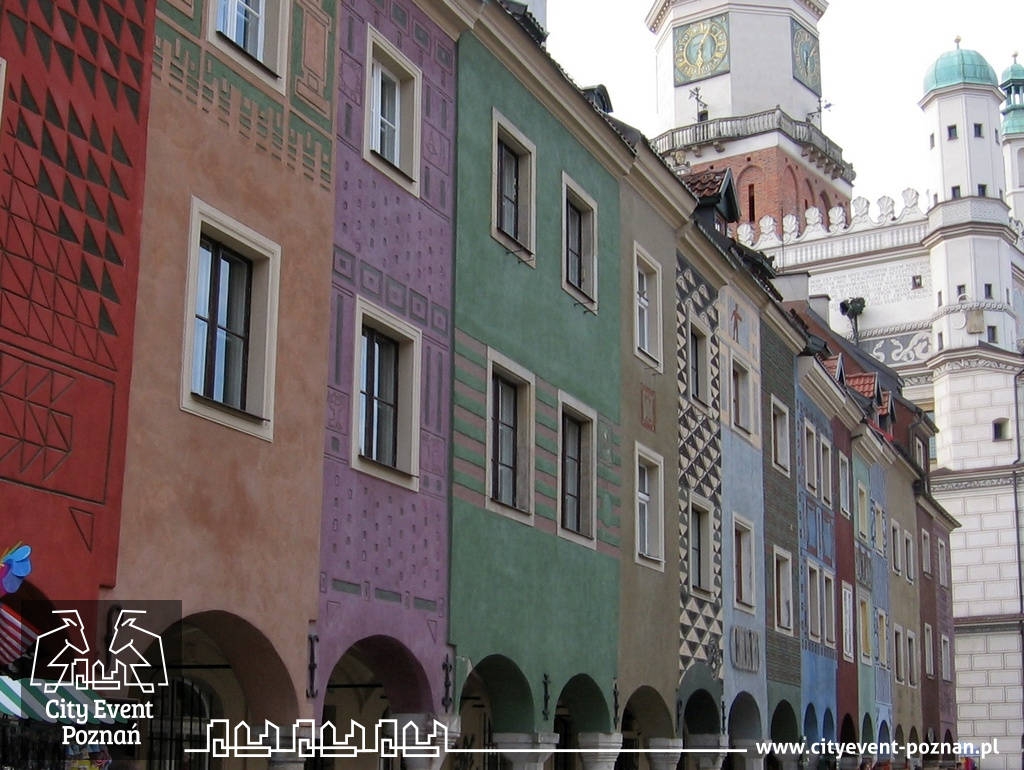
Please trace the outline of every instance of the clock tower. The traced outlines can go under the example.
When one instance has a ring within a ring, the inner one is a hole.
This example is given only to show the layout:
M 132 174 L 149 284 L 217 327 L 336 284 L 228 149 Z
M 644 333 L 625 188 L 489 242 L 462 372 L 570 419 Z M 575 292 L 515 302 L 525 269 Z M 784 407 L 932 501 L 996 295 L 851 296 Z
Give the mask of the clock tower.
M 826 222 L 828 210 L 838 205 L 848 209 L 854 175 L 852 166 L 842 159 L 842 150 L 820 130 L 822 85 L 817 24 L 827 7 L 827 0 L 775 0 L 755 4 L 733 0 L 657 0 L 647 15 L 647 25 L 655 34 L 658 113 L 662 134 L 654 141 L 659 152 L 681 173 L 730 168 L 736 181 L 741 221 L 755 223 L 768 214 L 780 221 L 785 214 L 797 214 L 800 222 L 807 207 L 819 207 Z

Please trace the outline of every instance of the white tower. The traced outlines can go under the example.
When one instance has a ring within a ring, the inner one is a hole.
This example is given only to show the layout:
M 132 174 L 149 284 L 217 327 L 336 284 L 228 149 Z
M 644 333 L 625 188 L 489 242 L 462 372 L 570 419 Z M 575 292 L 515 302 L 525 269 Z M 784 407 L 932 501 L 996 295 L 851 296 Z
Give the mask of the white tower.
M 1017 62 L 1015 53 L 1013 63 L 1004 71 L 1000 80 L 1000 85 L 1007 99 L 1002 111 L 1003 115 L 1003 147 L 1007 185 L 1005 198 L 1015 218 L 1024 220 L 1024 66 Z

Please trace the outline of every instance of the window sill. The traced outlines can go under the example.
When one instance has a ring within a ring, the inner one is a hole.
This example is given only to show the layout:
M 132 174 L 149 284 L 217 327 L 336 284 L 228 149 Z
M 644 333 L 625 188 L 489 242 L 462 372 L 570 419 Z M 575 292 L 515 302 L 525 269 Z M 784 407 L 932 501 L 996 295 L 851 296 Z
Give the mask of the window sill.
M 715 597 L 711 590 L 698 585 L 690 585 L 691 594 L 709 601 L 713 601 Z
M 596 539 L 594 536 L 585 534 L 563 527 L 559 522 L 558 529 L 558 536 L 592 550 L 596 550 Z
M 653 556 L 638 552 L 635 556 L 635 562 L 639 565 L 651 570 L 659 572 L 664 572 L 664 558 Z
M 634 352 L 637 358 L 648 367 L 654 369 L 660 373 L 663 372 L 663 364 L 658 358 L 643 348 L 637 347 Z
M 352 465 L 353 469 L 382 480 L 413 491 L 419 491 L 419 477 L 402 469 L 384 464 L 362 455 L 356 454 L 353 459 Z
M 179 406 L 182 411 L 231 429 L 256 437 L 269 442 L 273 442 L 273 423 L 271 418 L 266 418 L 241 410 L 192 392 L 183 392 Z
M 485 502 L 486 509 L 517 522 L 528 525 L 532 525 L 534 516 L 533 511 L 529 509 L 516 506 L 510 506 L 488 495 Z
M 598 301 L 584 290 L 568 282 L 563 280 L 562 288 L 575 302 L 583 307 L 590 312 L 596 314 L 598 310 Z
M 778 472 L 784 475 L 788 478 L 791 474 L 790 468 L 779 463 L 774 460 L 773 459 L 772 464 L 773 468 Z
M 500 229 L 492 221 L 491 235 L 507 252 L 515 256 L 521 262 L 533 268 L 536 268 L 536 255 L 529 245 L 522 242 Z
M 741 600 L 734 600 L 734 608 L 745 613 L 752 615 L 756 615 L 756 609 L 754 605 Z
M 778 633 L 791 637 L 795 636 L 792 627 L 787 628 L 777 625 L 772 629 Z
M 209 407 L 223 411 L 238 418 L 250 421 L 257 424 L 262 423 L 269 422 L 268 419 L 242 409 L 237 408 L 195 392 L 194 391 L 189 395 L 195 400 Z
M 241 46 L 236 41 L 220 30 L 216 30 L 216 37 L 219 43 L 233 51 L 248 64 L 260 71 L 263 76 L 277 80 L 281 79 L 281 75 L 272 68 Z
M 376 150 L 368 146 L 364 149 L 363 158 L 369 163 L 390 179 L 397 185 L 414 196 L 419 197 L 419 180 L 404 168 L 394 163 Z M 418 158 L 413 158 L 413 165 L 418 164 Z

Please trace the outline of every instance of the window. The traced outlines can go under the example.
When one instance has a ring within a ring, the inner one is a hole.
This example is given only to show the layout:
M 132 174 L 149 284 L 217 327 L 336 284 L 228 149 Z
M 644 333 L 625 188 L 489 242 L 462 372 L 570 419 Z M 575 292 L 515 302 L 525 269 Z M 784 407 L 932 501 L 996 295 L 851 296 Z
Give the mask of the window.
M 562 173 L 563 193 L 563 287 L 586 307 L 594 312 L 597 308 L 597 204 L 567 175 Z
M 928 440 L 928 454 L 929 460 L 935 460 L 937 456 L 937 443 L 934 435 L 929 435 Z M 934 409 L 926 412 L 927 417 L 933 424 L 935 420 L 935 414 Z
M 848 458 L 844 455 L 840 455 L 839 460 L 839 478 L 840 508 L 843 514 L 849 517 L 851 512 L 850 507 L 850 471 Z
M 908 684 L 912 687 L 916 687 L 918 683 L 918 677 L 919 657 L 917 636 L 913 631 L 907 630 L 907 667 L 906 671 Z
M 787 407 L 774 396 L 771 397 L 771 405 L 772 455 L 774 465 L 788 475 L 790 464 L 790 443 L 789 412 Z
M 812 492 L 816 492 L 818 488 L 817 450 L 816 441 L 816 432 L 813 426 L 806 421 L 804 433 L 804 447 L 803 445 L 805 479 L 807 488 Z
M 906 677 L 906 650 L 904 642 L 904 632 L 902 627 L 898 625 L 894 627 L 894 661 L 895 677 L 896 681 L 901 683 L 905 681 Z
M 922 529 L 921 534 L 921 555 L 922 571 L 926 574 L 931 574 L 931 558 L 930 535 L 928 531 Z
M 979 197 L 987 197 L 987 184 L 978 184 L 977 189 L 977 193 Z
M 688 533 L 689 547 L 689 579 L 691 588 L 709 592 L 712 586 L 712 521 L 710 504 L 705 501 L 696 499 L 691 495 Z
M 1009 430 L 1008 432 L 1009 423 L 1007 418 L 1000 418 L 992 422 L 993 434 L 993 440 L 996 441 L 1009 440 Z
M 817 566 L 809 564 L 807 570 L 807 613 L 808 633 L 811 639 L 820 640 L 821 636 L 821 616 L 820 571 Z
M 180 406 L 185 411 L 270 441 L 273 437 L 274 385 L 280 247 L 252 230 L 193 197 L 191 206 L 189 263 Z
M 733 548 L 734 552 L 734 597 L 736 605 L 746 609 L 751 609 L 755 605 L 754 592 L 754 567 L 753 524 L 734 516 Z
M 986 337 L 988 343 L 998 344 L 998 336 L 997 327 L 993 325 L 988 325 L 986 328 Z
M 857 485 L 857 512 L 858 532 L 862 539 L 866 540 L 870 537 L 869 521 L 868 498 L 866 489 L 859 483 Z
M 950 140 L 956 140 L 958 137 L 958 131 L 956 125 L 947 125 L 947 138 Z
M 980 123 L 973 123 L 974 137 L 977 138 L 983 138 L 983 125 Z
M 792 604 L 792 561 L 790 553 L 776 547 L 774 551 L 774 564 L 775 624 L 776 630 L 791 634 L 793 629 Z
M 831 506 L 832 500 L 832 477 L 831 473 L 832 467 L 831 463 L 832 453 L 832 448 L 830 443 L 822 438 L 820 446 L 820 455 L 821 459 L 820 468 L 820 475 L 821 497 L 824 503 Z
M 859 610 L 858 617 L 860 629 L 860 639 L 861 657 L 863 661 L 870 662 L 872 657 L 872 639 L 873 627 L 869 604 L 865 598 L 859 598 Z
M 937 350 L 942 351 L 944 348 L 944 341 L 942 332 L 937 332 Z
M 637 554 L 641 559 L 640 563 L 656 562 L 660 568 L 663 557 L 664 502 L 663 483 L 663 457 L 636 443 L 635 448 L 637 474 L 636 479 L 636 512 Z
M 923 280 L 922 275 L 918 274 L 916 275 L 912 275 L 911 284 L 911 290 L 917 290 L 923 288 Z
M 823 575 L 823 606 L 824 638 L 827 645 L 834 648 L 836 644 L 836 597 L 834 576 L 826 572 Z
M 263 14 L 263 5 L 261 0 L 220 0 L 218 7 L 217 30 L 222 33 L 251 56 L 259 60 L 262 56 L 264 31 Z
M 924 648 L 925 670 L 926 676 L 930 677 L 934 677 L 934 649 L 933 628 L 929 623 L 924 623 Z
M 560 504 L 559 520 L 560 531 L 570 537 L 578 536 L 587 540 L 589 545 L 593 546 L 596 490 L 596 459 L 594 427 L 596 420 L 596 412 L 560 392 L 559 474 Z
M 691 398 L 706 405 L 710 404 L 710 396 L 708 376 L 709 360 L 708 337 L 704 330 L 698 327 L 691 318 L 689 325 L 688 366 L 689 394 Z
M 752 421 L 751 414 L 751 397 L 750 374 L 746 367 L 733 359 L 731 369 L 732 420 L 734 426 L 747 433 L 751 432 Z
M 247 67 L 248 71 L 278 91 L 283 91 L 285 87 L 284 71 L 286 62 L 284 41 L 288 39 L 289 5 L 276 0 L 218 0 L 210 5 L 212 9 L 208 17 L 207 36 L 216 47 L 230 58 Z
M 889 667 L 888 642 L 888 632 L 887 615 L 884 610 L 878 609 L 877 612 L 878 636 L 878 662 L 881 667 Z
M 634 244 L 634 274 L 636 283 L 634 287 L 636 316 L 635 333 L 635 346 L 639 356 L 645 363 L 655 364 L 658 371 L 662 371 L 662 320 L 661 297 L 661 276 L 660 265 L 656 262 L 638 246 Z
M 935 147 L 935 134 L 931 133 L 929 137 L 929 147 L 930 149 Z
M 366 102 L 363 158 L 409 192 L 418 196 L 419 188 L 421 135 L 420 116 L 422 74 L 419 68 L 392 43 L 386 39 L 372 26 L 368 26 Z
M 915 541 L 911 533 L 908 529 L 904 534 L 905 575 L 908 582 L 913 582 L 916 578 L 916 562 L 914 550 L 915 546 Z
M 966 285 L 962 284 L 957 285 L 956 292 L 957 290 L 957 302 L 964 302 L 967 298 Z
M 874 521 L 874 528 L 875 548 L 880 554 L 885 554 L 885 519 L 883 510 L 872 503 L 872 509 Z
M 412 490 L 418 490 L 419 469 L 420 377 L 421 333 L 418 329 L 392 314 L 357 297 L 356 302 L 356 327 L 358 331 L 354 391 L 359 396 L 353 400 L 354 419 L 352 468 L 398 484 Z
M 900 536 L 900 527 L 896 522 L 892 522 L 891 527 L 890 558 L 893 572 L 900 574 L 902 571 L 902 561 L 901 554 L 902 544 Z
M 943 305 L 943 295 L 941 290 L 937 292 L 937 306 L 940 307 Z
M 535 198 L 536 152 L 534 145 L 503 116 L 494 110 L 492 124 L 494 153 L 492 175 L 494 181 L 492 187 L 494 220 L 492 224 L 492 236 L 504 244 L 507 249 L 529 264 L 534 265 Z
M 949 637 L 944 634 L 940 636 L 940 644 L 941 672 L 943 680 L 948 681 L 952 681 L 952 667 L 950 641 Z
M 924 441 L 918 437 L 914 441 L 914 457 L 916 465 L 923 470 L 927 470 L 929 466 L 927 452 Z
M 487 437 L 488 445 L 489 469 L 487 481 L 487 507 L 499 513 L 530 514 L 533 509 L 533 482 L 534 410 L 533 401 L 534 377 L 531 373 L 493 350 L 488 349 L 489 382 L 488 405 L 489 432 Z
M 854 605 L 852 585 L 844 582 L 842 586 L 843 638 L 843 655 L 846 660 L 853 661 L 855 653 L 854 648 L 854 614 L 853 609 Z
M 948 565 L 946 553 L 947 550 L 945 541 L 940 539 L 937 543 L 938 552 L 937 554 L 938 560 L 939 582 L 940 586 L 946 587 L 948 584 Z
M 983 288 L 984 294 L 984 299 L 993 299 L 993 285 L 990 283 L 985 283 Z
M 961 198 L 961 188 L 958 184 L 951 187 L 951 199 L 957 199 Z

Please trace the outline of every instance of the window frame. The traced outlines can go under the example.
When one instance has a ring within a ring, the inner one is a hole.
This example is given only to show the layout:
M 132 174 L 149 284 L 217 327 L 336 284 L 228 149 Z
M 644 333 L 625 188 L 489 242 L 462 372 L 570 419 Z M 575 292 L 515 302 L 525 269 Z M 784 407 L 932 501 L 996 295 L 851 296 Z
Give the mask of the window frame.
M 596 548 L 596 520 L 597 474 L 596 463 L 597 415 L 596 411 L 563 391 L 558 392 L 558 410 L 557 529 L 559 535 L 573 541 L 591 548 Z M 566 441 L 565 430 L 566 420 L 570 420 L 580 425 L 578 490 L 580 530 L 565 525 L 566 474 Z
M 795 623 L 793 616 L 793 583 L 792 574 L 793 560 L 790 552 L 777 546 L 773 546 L 773 572 L 774 602 L 773 612 L 774 616 L 774 628 L 777 632 L 792 636 L 794 635 Z M 788 626 L 783 622 L 782 615 L 784 608 L 781 599 L 784 592 L 788 594 L 788 607 L 784 607 L 788 612 Z M 780 562 L 785 571 L 780 573 Z
M 711 407 L 710 378 L 711 332 L 694 317 L 692 305 L 687 306 L 687 337 L 686 341 L 687 357 L 687 394 L 690 401 L 706 408 Z M 694 380 L 703 385 L 702 394 L 700 388 L 695 394 Z
M 891 531 L 890 536 L 890 559 L 892 571 L 896 574 L 903 574 L 902 559 L 902 546 L 901 529 L 899 523 L 895 521 L 891 521 L 890 526 Z
M 843 659 L 852 662 L 856 660 L 856 630 L 855 626 L 856 606 L 853 586 L 844 580 L 841 585 L 842 595 L 843 641 Z
M 922 528 L 921 533 L 921 542 L 920 546 L 922 573 L 928 575 L 932 575 L 931 562 L 931 555 L 930 534 L 926 529 Z
M 947 559 L 947 546 L 945 540 L 939 538 L 937 541 L 937 551 L 939 578 L 939 585 L 942 587 L 948 587 L 949 583 L 949 563 Z
M 873 514 L 874 526 L 875 550 L 881 554 L 885 555 L 885 511 L 873 500 L 871 506 Z
M 714 516 L 711 502 L 691 492 L 688 503 L 687 520 L 687 581 L 691 591 L 709 597 L 713 596 L 713 538 Z M 694 541 L 693 532 L 695 520 L 700 522 L 700 530 L 697 544 L 700 556 L 699 570 L 695 570 L 693 566 Z M 699 581 L 693 580 L 696 572 Z
M 904 644 L 905 634 L 903 626 L 898 624 L 894 626 L 893 636 L 894 638 L 894 664 L 893 666 L 894 678 L 897 683 L 905 684 L 907 680 L 907 674 L 906 645 Z
M 401 318 L 357 295 L 355 303 L 353 362 L 351 464 L 352 469 L 384 480 L 413 491 L 418 491 L 419 483 L 422 336 L 420 329 Z M 362 343 L 364 327 L 368 327 L 397 343 L 398 363 L 398 381 L 395 446 L 395 466 L 388 465 L 362 454 L 360 443 L 363 431 L 360 394 L 363 368 Z
M 530 266 L 536 266 L 536 148 L 533 142 L 497 109 L 492 109 L 491 234 L 505 249 Z M 510 234 L 503 228 L 500 213 L 500 150 L 503 145 L 517 158 L 517 185 L 515 210 L 516 234 Z
M 828 647 L 835 649 L 837 644 L 836 631 L 836 599 L 835 574 L 828 570 L 822 570 L 823 589 L 822 593 L 823 607 L 823 640 Z
M 904 530 L 903 537 L 904 561 L 904 576 L 909 583 L 914 583 L 917 577 L 915 554 L 915 539 L 911 530 Z
M 748 436 L 754 435 L 756 422 L 753 394 L 753 376 L 749 367 L 743 362 L 739 361 L 734 351 L 730 358 L 730 417 L 731 425 Z
M 193 195 L 190 202 L 190 215 L 181 365 L 179 406 L 184 411 L 270 442 L 274 439 L 274 419 L 281 250 L 280 245 Z M 214 240 L 251 264 L 248 317 L 248 341 L 245 367 L 245 409 L 238 409 L 194 393 L 192 389 L 195 360 L 195 311 L 199 280 L 200 250 L 203 239 Z
M 919 659 L 918 641 L 916 633 L 908 628 L 905 629 L 907 648 L 907 665 L 906 670 L 908 687 L 917 688 L 920 680 L 918 667 Z
M 850 460 L 846 455 L 840 452 L 839 459 L 840 511 L 847 518 L 851 518 L 851 487 Z
M 833 501 L 833 488 L 831 472 L 832 468 L 832 445 L 830 441 L 819 434 L 820 465 L 819 470 L 819 483 L 821 498 L 824 503 L 831 508 Z
M 929 678 L 934 678 L 935 674 L 934 637 L 933 627 L 928 623 L 924 623 L 923 646 L 924 647 L 925 675 Z
M 815 425 L 805 418 L 803 432 L 805 487 L 816 496 L 819 489 L 819 481 L 817 431 Z
M 821 582 L 821 568 L 817 565 L 808 561 L 807 568 L 807 626 L 809 638 L 814 641 L 822 641 Z
M 635 517 L 635 562 L 663 572 L 665 565 L 664 522 L 666 497 L 665 492 L 665 483 L 664 460 L 662 456 L 636 441 L 634 447 L 634 466 L 635 470 L 634 485 Z M 642 465 L 647 471 L 648 488 L 647 493 L 648 516 L 644 529 L 648 535 L 647 545 L 650 546 L 650 536 L 653 532 L 656 539 L 656 553 L 646 552 L 641 544 L 641 508 L 640 469 Z
M 860 658 L 863 663 L 872 663 L 873 647 L 872 641 L 873 623 L 869 599 L 862 596 L 858 596 L 858 626 L 860 630 Z
M 886 610 L 877 607 L 876 612 L 878 640 L 878 664 L 885 668 L 889 668 L 890 664 L 888 639 L 889 635 L 888 628 L 888 616 Z
M 487 461 L 485 491 L 485 506 L 488 510 L 508 516 L 518 521 L 532 523 L 535 510 L 535 433 L 536 429 L 535 378 L 533 373 L 492 348 L 487 349 L 487 414 L 486 445 Z M 517 388 L 516 398 L 517 422 L 515 434 L 517 459 L 515 482 L 516 505 L 507 505 L 495 495 L 494 463 L 496 459 L 495 380 L 499 377 Z
M 240 0 L 218 0 L 208 4 L 206 24 L 206 37 L 217 50 L 242 67 L 245 72 L 283 94 L 286 90 L 288 65 L 288 42 L 290 38 L 290 4 L 281 0 L 263 0 L 258 35 L 259 40 L 256 54 L 249 50 L 227 29 L 222 28 L 222 8 L 226 9 L 224 19 L 229 15 L 230 6 L 239 4 Z
M 869 542 L 871 536 L 869 516 L 869 500 L 867 490 L 862 483 L 858 481 L 856 485 L 857 497 L 857 530 L 858 534 L 863 541 Z
M 634 352 L 639 359 L 659 372 L 663 372 L 664 352 L 663 348 L 662 281 L 661 265 L 650 256 L 638 243 L 634 242 L 633 255 L 633 274 L 634 326 L 633 330 Z M 641 302 L 643 298 L 645 305 L 647 347 L 641 344 L 640 322 Z M 644 274 L 645 292 L 642 299 L 640 291 L 640 273 Z
M 940 652 L 941 674 L 943 681 L 952 681 L 952 655 L 953 653 L 949 636 L 945 634 L 940 634 Z
M 578 302 L 592 312 L 598 312 L 598 277 L 599 251 L 598 208 L 596 200 L 587 193 L 584 188 L 563 170 L 562 177 L 562 288 Z M 579 284 L 574 283 L 570 277 L 570 208 L 579 213 L 579 251 L 575 258 L 579 261 Z
M 756 575 L 754 523 L 734 512 L 733 517 L 733 560 L 734 564 L 733 577 L 734 586 L 733 597 L 734 607 L 746 612 L 753 613 L 757 607 L 754 575 Z
M 364 94 L 363 159 L 412 195 L 418 196 L 420 192 L 422 129 L 422 70 L 393 43 L 369 23 L 367 33 Z M 384 73 L 396 84 L 395 157 L 391 158 L 380 148 L 379 129 L 382 118 L 379 107 L 380 89 L 380 77 Z
M 787 406 L 772 393 L 771 398 L 771 427 L 772 459 L 774 467 L 786 476 L 790 476 L 791 460 L 790 414 Z M 784 442 L 784 452 L 779 451 L 779 434 L 777 417 L 782 417 Z M 779 462 L 780 456 L 784 458 L 784 463 Z

